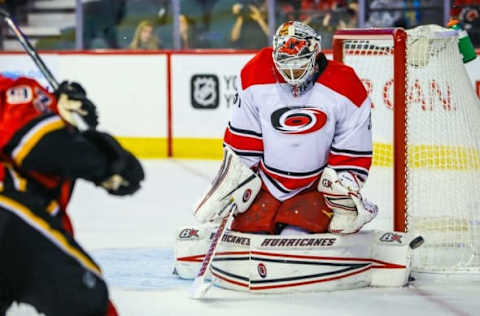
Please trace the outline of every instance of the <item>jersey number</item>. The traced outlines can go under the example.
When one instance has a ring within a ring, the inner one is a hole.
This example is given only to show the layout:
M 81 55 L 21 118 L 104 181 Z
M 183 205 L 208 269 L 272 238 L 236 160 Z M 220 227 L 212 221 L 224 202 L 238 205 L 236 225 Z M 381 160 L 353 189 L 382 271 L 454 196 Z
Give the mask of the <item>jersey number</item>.
M 6 100 L 8 104 L 16 105 L 17 104 L 23 104 L 31 102 L 33 98 L 33 92 L 30 86 L 24 85 L 20 85 L 11 88 L 6 91 Z

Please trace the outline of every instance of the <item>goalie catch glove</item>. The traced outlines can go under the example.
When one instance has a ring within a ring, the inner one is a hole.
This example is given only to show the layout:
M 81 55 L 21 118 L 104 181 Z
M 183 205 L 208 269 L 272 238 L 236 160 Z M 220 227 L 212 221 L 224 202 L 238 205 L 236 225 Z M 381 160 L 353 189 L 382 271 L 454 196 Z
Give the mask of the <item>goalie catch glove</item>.
M 360 191 L 360 183 L 354 174 L 347 172 L 337 173 L 334 169 L 326 167 L 323 172 L 318 185 L 318 191 L 323 193 L 326 204 L 333 210 L 334 214 L 329 225 L 329 232 L 333 233 L 348 234 L 357 232 L 366 224 L 375 218 L 378 212 L 378 206 L 362 198 Z
M 96 180 L 94 184 L 101 186 L 106 189 L 109 194 L 120 196 L 129 195 L 133 194 L 141 187 L 140 183 L 144 180 L 145 175 L 142 166 L 138 160 L 134 155 L 127 151 L 109 134 L 93 130 L 89 130 L 82 133 L 83 136 L 97 146 L 95 147 L 107 154 L 108 167 L 103 178 Z
M 57 99 L 57 106 L 60 116 L 67 122 L 81 130 L 90 129 L 95 129 L 98 124 L 98 117 L 96 107 L 86 96 L 86 92 L 80 84 L 76 82 L 63 81 L 54 93 Z

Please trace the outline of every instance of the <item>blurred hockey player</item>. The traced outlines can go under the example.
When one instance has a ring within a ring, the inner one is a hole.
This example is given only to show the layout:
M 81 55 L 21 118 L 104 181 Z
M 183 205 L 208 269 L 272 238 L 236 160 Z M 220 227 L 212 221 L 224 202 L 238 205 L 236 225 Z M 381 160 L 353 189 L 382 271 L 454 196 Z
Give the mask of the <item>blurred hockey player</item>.
M 273 48 L 264 48 L 241 69 L 241 88 L 237 96 L 232 116 L 224 136 L 224 145 L 232 149 L 245 165 L 255 171 L 263 184 L 252 204 L 244 208 L 238 207 L 231 229 L 238 232 L 275 234 L 320 233 L 328 232 L 346 234 L 357 232 L 377 215 L 377 206 L 363 199 L 360 191 L 367 178 L 372 158 L 372 140 L 370 115 L 371 103 L 364 87 L 352 68 L 327 59 L 321 51 L 320 38 L 312 28 L 300 22 L 291 21 L 281 24 L 274 37 Z M 214 219 L 203 214 L 195 214 L 204 221 Z
M 23 77 L 12 79 L 0 76 L 0 254 L 0 315 L 4 315 L 12 302 L 27 303 L 35 307 L 38 312 L 48 315 L 90 315 L 118 315 L 109 299 L 107 287 L 99 267 L 74 239 L 73 232 L 66 210 L 76 179 L 83 179 L 103 188 L 110 194 L 121 196 L 136 193 L 144 176 L 143 168 L 137 159 L 120 145 L 111 135 L 95 130 L 97 119 L 95 105 L 88 100 L 82 87 L 76 83 L 63 82 L 54 94 L 50 93 L 35 80 Z M 78 119 L 91 128 L 85 131 L 77 129 Z

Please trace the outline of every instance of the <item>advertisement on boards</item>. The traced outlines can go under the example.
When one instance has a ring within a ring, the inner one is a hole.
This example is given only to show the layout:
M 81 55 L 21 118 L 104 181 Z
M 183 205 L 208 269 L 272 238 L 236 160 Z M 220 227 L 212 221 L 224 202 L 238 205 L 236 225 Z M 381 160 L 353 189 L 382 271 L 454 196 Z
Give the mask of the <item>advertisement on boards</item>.
M 171 61 L 172 107 L 173 116 L 172 125 L 174 138 L 222 138 L 227 123 L 234 103 L 235 95 L 238 91 L 240 82 L 238 76 L 243 66 L 254 54 L 174 54 Z

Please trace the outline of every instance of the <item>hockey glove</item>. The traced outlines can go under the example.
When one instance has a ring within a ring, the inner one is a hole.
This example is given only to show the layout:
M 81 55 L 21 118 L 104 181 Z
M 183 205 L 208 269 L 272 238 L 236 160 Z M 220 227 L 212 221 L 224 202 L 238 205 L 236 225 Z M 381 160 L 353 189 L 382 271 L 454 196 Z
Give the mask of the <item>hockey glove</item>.
M 120 196 L 129 195 L 133 194 L 141 187 L 140 183 L 144 180 L 145 175 L 144 174 L 143 167 L 134 155 L 127 151 L 109 134 L 93 130 L 89 130 L 82 133 L 85 137 L 95 144 L 97 148 L 106 153 L 109 166 L 103 178 L 96 181 L 96 184 L 106 189 L 109 194 Z
M 329 225 L 329 232 L 343 234 L 348 234 L 357 232 L 366 224 L 375 218 L 378 212 L 378 208 L 375 204 L 363 199 L 360 190 L 361 184 L 358 180 L 355 175 L 349 172 L 342 172 L 337 174 L 333 168 L 325 167 L 318 185 L 318 191 L 323 193 L 326 205 L 332 209 L 334 213 Z
M 54 93 L 57 98 L 57 106 L 61 117 L 74 126 L 82 130 L 89 129 L 95 129 L 98 124 L 98 117 L 96 107 L 86 96 L 86 92 L 80 84 L 73 82 L 63 81 Z

